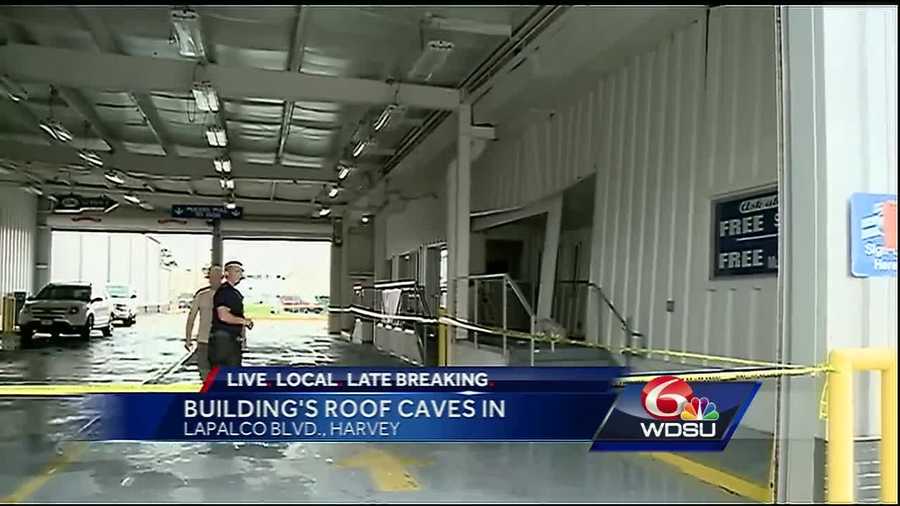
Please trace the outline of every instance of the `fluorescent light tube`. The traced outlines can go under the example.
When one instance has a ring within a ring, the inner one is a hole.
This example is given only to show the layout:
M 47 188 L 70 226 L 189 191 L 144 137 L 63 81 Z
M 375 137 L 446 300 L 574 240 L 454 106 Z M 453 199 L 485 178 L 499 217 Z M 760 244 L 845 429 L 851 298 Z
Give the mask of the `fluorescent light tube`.
M 330 190 L 328 196 L 331 198 L 335 198 L 340 193 L 341 189 L 337 186 L 333 186 Z
M 132 194 L 124 194 L 123 199 L 130 203 L 134 205 L 140 205 L 142 200 L 138 197 Z
M 98 166 L 103 166 L 103 160 L 100 155 L 93 151 L 87 150 L 81 150 L 77 153 L 79 157 L 86 162 Z
M 124 184 L 124 180 L 114 171 L 107 171 L 104 175 L 106 179 L 115 184 L 119 185 Z
M 198 14 L 192 10 L 188 9 L 176 9 L 171 12 L 171 19 L 175 33 L 176 41 L 179 47 L 179 53 L 183 56 L 194 58 L 205 58 L 205 52 L 204 45 L 200 28 L 200 20 Z
M 323 207 L 323 208 L 319 210 L 319 216 L 323 217 L 328 215 L 331 213 L 331 209 L 327 207 Z
M 0 90 L 8 96 L 12 101 L 17 102 L 28 98 L 28 93 L 23 87 L 6 76 L 0 76 Z
M 354 157 L 358 157 L 363 152 L 366 147 L 367 143 L 366 141 L 360 141 L 354 148 L 352 153 Z
M 220 184 L 222 189 L 225 190 L 225 189 L 230 190 L 234 190 L 235 186 L 235 183 L 233 179 L 229 177 L 224 177 L 220 179 Z
M 57 120 L 49 118 L 39 122 L 39 127 L 54 139 L 60 142 L 70 142 L 73 138 L 72 134 Z
M 218 158 L 214 160 L 214 164 L 216 172 L 224 174 L 230 174 L 232 169 L 231 164 L 231 160 L 228 158 Z
M 208 142 L 210 146 L 215 147 L 225 147 L 227 144 L 227 139 L 225 131 L 222 127 L 215 126 L 211 126 L 207 128 L 206 134 Z
M 437 40 L 432 40 L 427 43 L 422 53 L 411 69 L 408 75 L 409 79 L 414 80 L 428 81 L 446 62 L 449 55 L 454 49 L 454 45 L 452 42 Z
M 219 144 L 219 146 L 223 147 L 227 146 L 227 140 L 226 133 L 224 129 L 225 128 L 218 128 L 215 133 L 216 134 L 216 138 Z
M 379 131 L 387 125 L 390 121 L 394 113 L 398 106 L 391 104 L 386 107 L 380 115 L 376 121 L 373 126 L 375 131 Z
M 236 203 L 232 198 L 225 203 L 225 208 L 229 210 L 233 210 L 237 207 Z
M 194 83 L 192 90 L 192 93 L 198 109 L 205 112 L 218 112 L 219 108 L 219 100 L 215 90 L 209 82 L 203 82 L 201 83 Z
M 142 209 L 147 210 L 153 210 L 155 209 L 154 206 L 146 202 L 141 201 L 139 205 Z
M 351 168 L 346 166 L 341 166 L 340 171 L 339 169 L 338 179 L 340 180 L 344 180 L 349 174 L 351 170 Z
M 35 186 L 31 185 L 28 185 L 22 188 L 28 192 L 38 196 L 43 196 L 44 192 Z

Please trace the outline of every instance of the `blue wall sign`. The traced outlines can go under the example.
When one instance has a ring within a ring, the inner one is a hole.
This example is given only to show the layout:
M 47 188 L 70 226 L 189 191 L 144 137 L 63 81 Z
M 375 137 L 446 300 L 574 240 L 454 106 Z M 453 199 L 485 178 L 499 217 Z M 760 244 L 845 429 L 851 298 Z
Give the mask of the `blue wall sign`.
M 897 194 L 882 194 L 854 193 L 850 199 L 851 215 L 851 272 L 854 277 L 897 277 Z
M 172 216 L 176 218 L 195 219 L 238 219 L 242 218 L 243 212 L 243 207 L 237 207 L 234 209 L 228 209 L 223 206 L 184 205 L 173 205 L 171 209 Z
M 720 199 L 713 203 L 713 230 L 712 279 L 746 275 L 777 275 L 778 265 L 778 242 L 779 222 L 777 189 L 773 189 Z

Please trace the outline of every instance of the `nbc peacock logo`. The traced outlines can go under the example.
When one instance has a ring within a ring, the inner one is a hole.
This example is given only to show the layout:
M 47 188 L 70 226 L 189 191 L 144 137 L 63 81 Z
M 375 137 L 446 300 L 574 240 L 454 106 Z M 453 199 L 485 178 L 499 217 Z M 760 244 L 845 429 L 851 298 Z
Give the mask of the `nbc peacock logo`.
M 717 409 L 716 404 L 705 397 L 693 397 L 688 404 L 685 405 L 680 415 L 681 420 L 688 421 L 713 421 L 718 420 L 719 416 Z

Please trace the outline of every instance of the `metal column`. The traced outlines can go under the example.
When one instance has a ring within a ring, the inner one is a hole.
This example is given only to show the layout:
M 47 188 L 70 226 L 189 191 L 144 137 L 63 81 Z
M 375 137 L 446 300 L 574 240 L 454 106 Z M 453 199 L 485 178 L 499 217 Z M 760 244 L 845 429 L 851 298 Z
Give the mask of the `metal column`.
M 39 210 L 37 216 L 37 221 L 34 260 L 34 274 L 32 292 L 36 292 L 50 282 L 51 274 L 52 250 L 52 230 L 46 222 L 46 213 Z
M 223 265 L 223 238 L 221 228 L 221 220 L 212 220 L 212 242 L 211 265 Z

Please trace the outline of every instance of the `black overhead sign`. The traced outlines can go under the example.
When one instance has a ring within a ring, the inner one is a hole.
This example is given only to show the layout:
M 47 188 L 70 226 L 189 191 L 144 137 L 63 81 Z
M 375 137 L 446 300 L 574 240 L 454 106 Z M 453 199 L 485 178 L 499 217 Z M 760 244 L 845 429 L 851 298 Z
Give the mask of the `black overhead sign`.
M 777 188 L 714 201 L 713 206 L 713 232 L 712 278 L 748 275 L 765 275 L 777 273 L 779 217 L 778 212 L 778 197 Z
M 53 213 L 74 214 L 90 211 L 107 213 L 119 206 L 118 202 L 106 196 L 90 197 L 73 194 L 68 194 L 64 195 L 54 195 L 56 202 L 53 209 Z
M 228 209 L 223 206 L 182 205 L 173 205 L 171 209 L 172 216 L 176 218 L 197 219 L 240 219 L 243 215 L 243 207 L 237 207 L 233 209 Z

